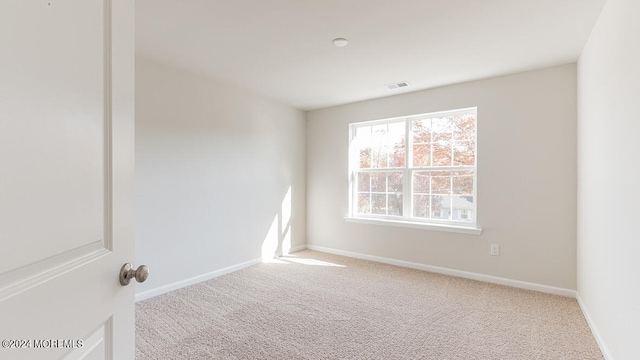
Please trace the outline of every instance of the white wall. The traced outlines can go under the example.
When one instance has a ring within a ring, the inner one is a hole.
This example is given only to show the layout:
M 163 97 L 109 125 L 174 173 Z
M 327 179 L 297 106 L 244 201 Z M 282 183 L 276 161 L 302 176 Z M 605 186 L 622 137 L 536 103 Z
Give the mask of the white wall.
M 307 244 L 335 249 L 488 275 L 575 290 L 576 284 L 576 64 L 561 66 L 335 107 L 312 111 L 307 114 Z M 348 123 L 467 107 L 478 106 L 478 223 L 484 230 L 481 236 L 345 222 L 344 218 L 348 213 Z M 501 245 L 501 256 L 489 256 L 490 243 Z
M 136 293 L 147 292 L 261 257 L 264 238 L 280 243 L 289 239 L 293 247 L 305 244 L 305 126 L 304 113 L 209 79 L 138 57 L 136 71 L 136 264 L 148 264 L 151 274 L 147 282 L 137 285 Z M 284 199 L 291 187 L 291 200 Z
M 634 0 L 608 0 L 580 58 L 578 65 L 578 290 L 581 303 L 601 344 L 610 359 L 640 359 L 640 255 L 640 193 L 638 189 L 640 174 L 638 154 L 640 154 L 640 118 L 638 110 L 640 95 L 640 1 Z

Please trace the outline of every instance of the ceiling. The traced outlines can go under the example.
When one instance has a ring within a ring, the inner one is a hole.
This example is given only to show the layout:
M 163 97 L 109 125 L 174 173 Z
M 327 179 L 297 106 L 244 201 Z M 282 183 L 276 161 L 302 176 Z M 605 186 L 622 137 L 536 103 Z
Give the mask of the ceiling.
M 138 55 L 158 60 L 262 95 L 273 100 L 304 110 L 309 110 L 473 80 L 576 61 L 606 0 L 273 0 L 136 0 L 136 45 Z M 410 86 L 394 90 L 388 89 L 383 85 L 407 80 Z M 348 46 L 340 48 L 332 46 L 332 39 L 342 37 L 349 39 Z

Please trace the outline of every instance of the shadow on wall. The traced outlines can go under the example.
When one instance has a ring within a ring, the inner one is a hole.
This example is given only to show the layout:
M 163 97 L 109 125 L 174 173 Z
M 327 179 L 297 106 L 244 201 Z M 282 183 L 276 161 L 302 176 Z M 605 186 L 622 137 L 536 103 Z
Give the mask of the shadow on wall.
M 291 236 L 292 192 L 291 187 L 290 185 L 282 201 L 279 211 L 275 216 L 267 233 L 262 244 L 262 260 L 267 261 L 271 260 L 280 255 L 288 255 L 291 249 Z M 280 252 L 278 252 L 278 247 L 282 248 Z

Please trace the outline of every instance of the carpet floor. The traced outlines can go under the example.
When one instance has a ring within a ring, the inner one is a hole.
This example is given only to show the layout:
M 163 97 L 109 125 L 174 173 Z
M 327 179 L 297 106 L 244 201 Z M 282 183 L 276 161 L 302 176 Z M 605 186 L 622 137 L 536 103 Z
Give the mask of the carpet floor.
M 575 299 L 361 260 L 306 250 L 136 303 L 136 359 L 171 359 L 460 359 L 604 359 Z

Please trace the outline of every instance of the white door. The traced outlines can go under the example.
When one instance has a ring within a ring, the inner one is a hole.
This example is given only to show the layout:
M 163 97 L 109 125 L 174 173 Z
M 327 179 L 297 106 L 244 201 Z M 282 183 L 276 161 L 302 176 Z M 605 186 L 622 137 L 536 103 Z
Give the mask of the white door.
M 134 233 L 134 0 L 0 0 L 0 341 L 0 359 L 132 359 L 134 355 L 134 286 L 120 286 L 118 276 L 122 264 L 133 261 Z

